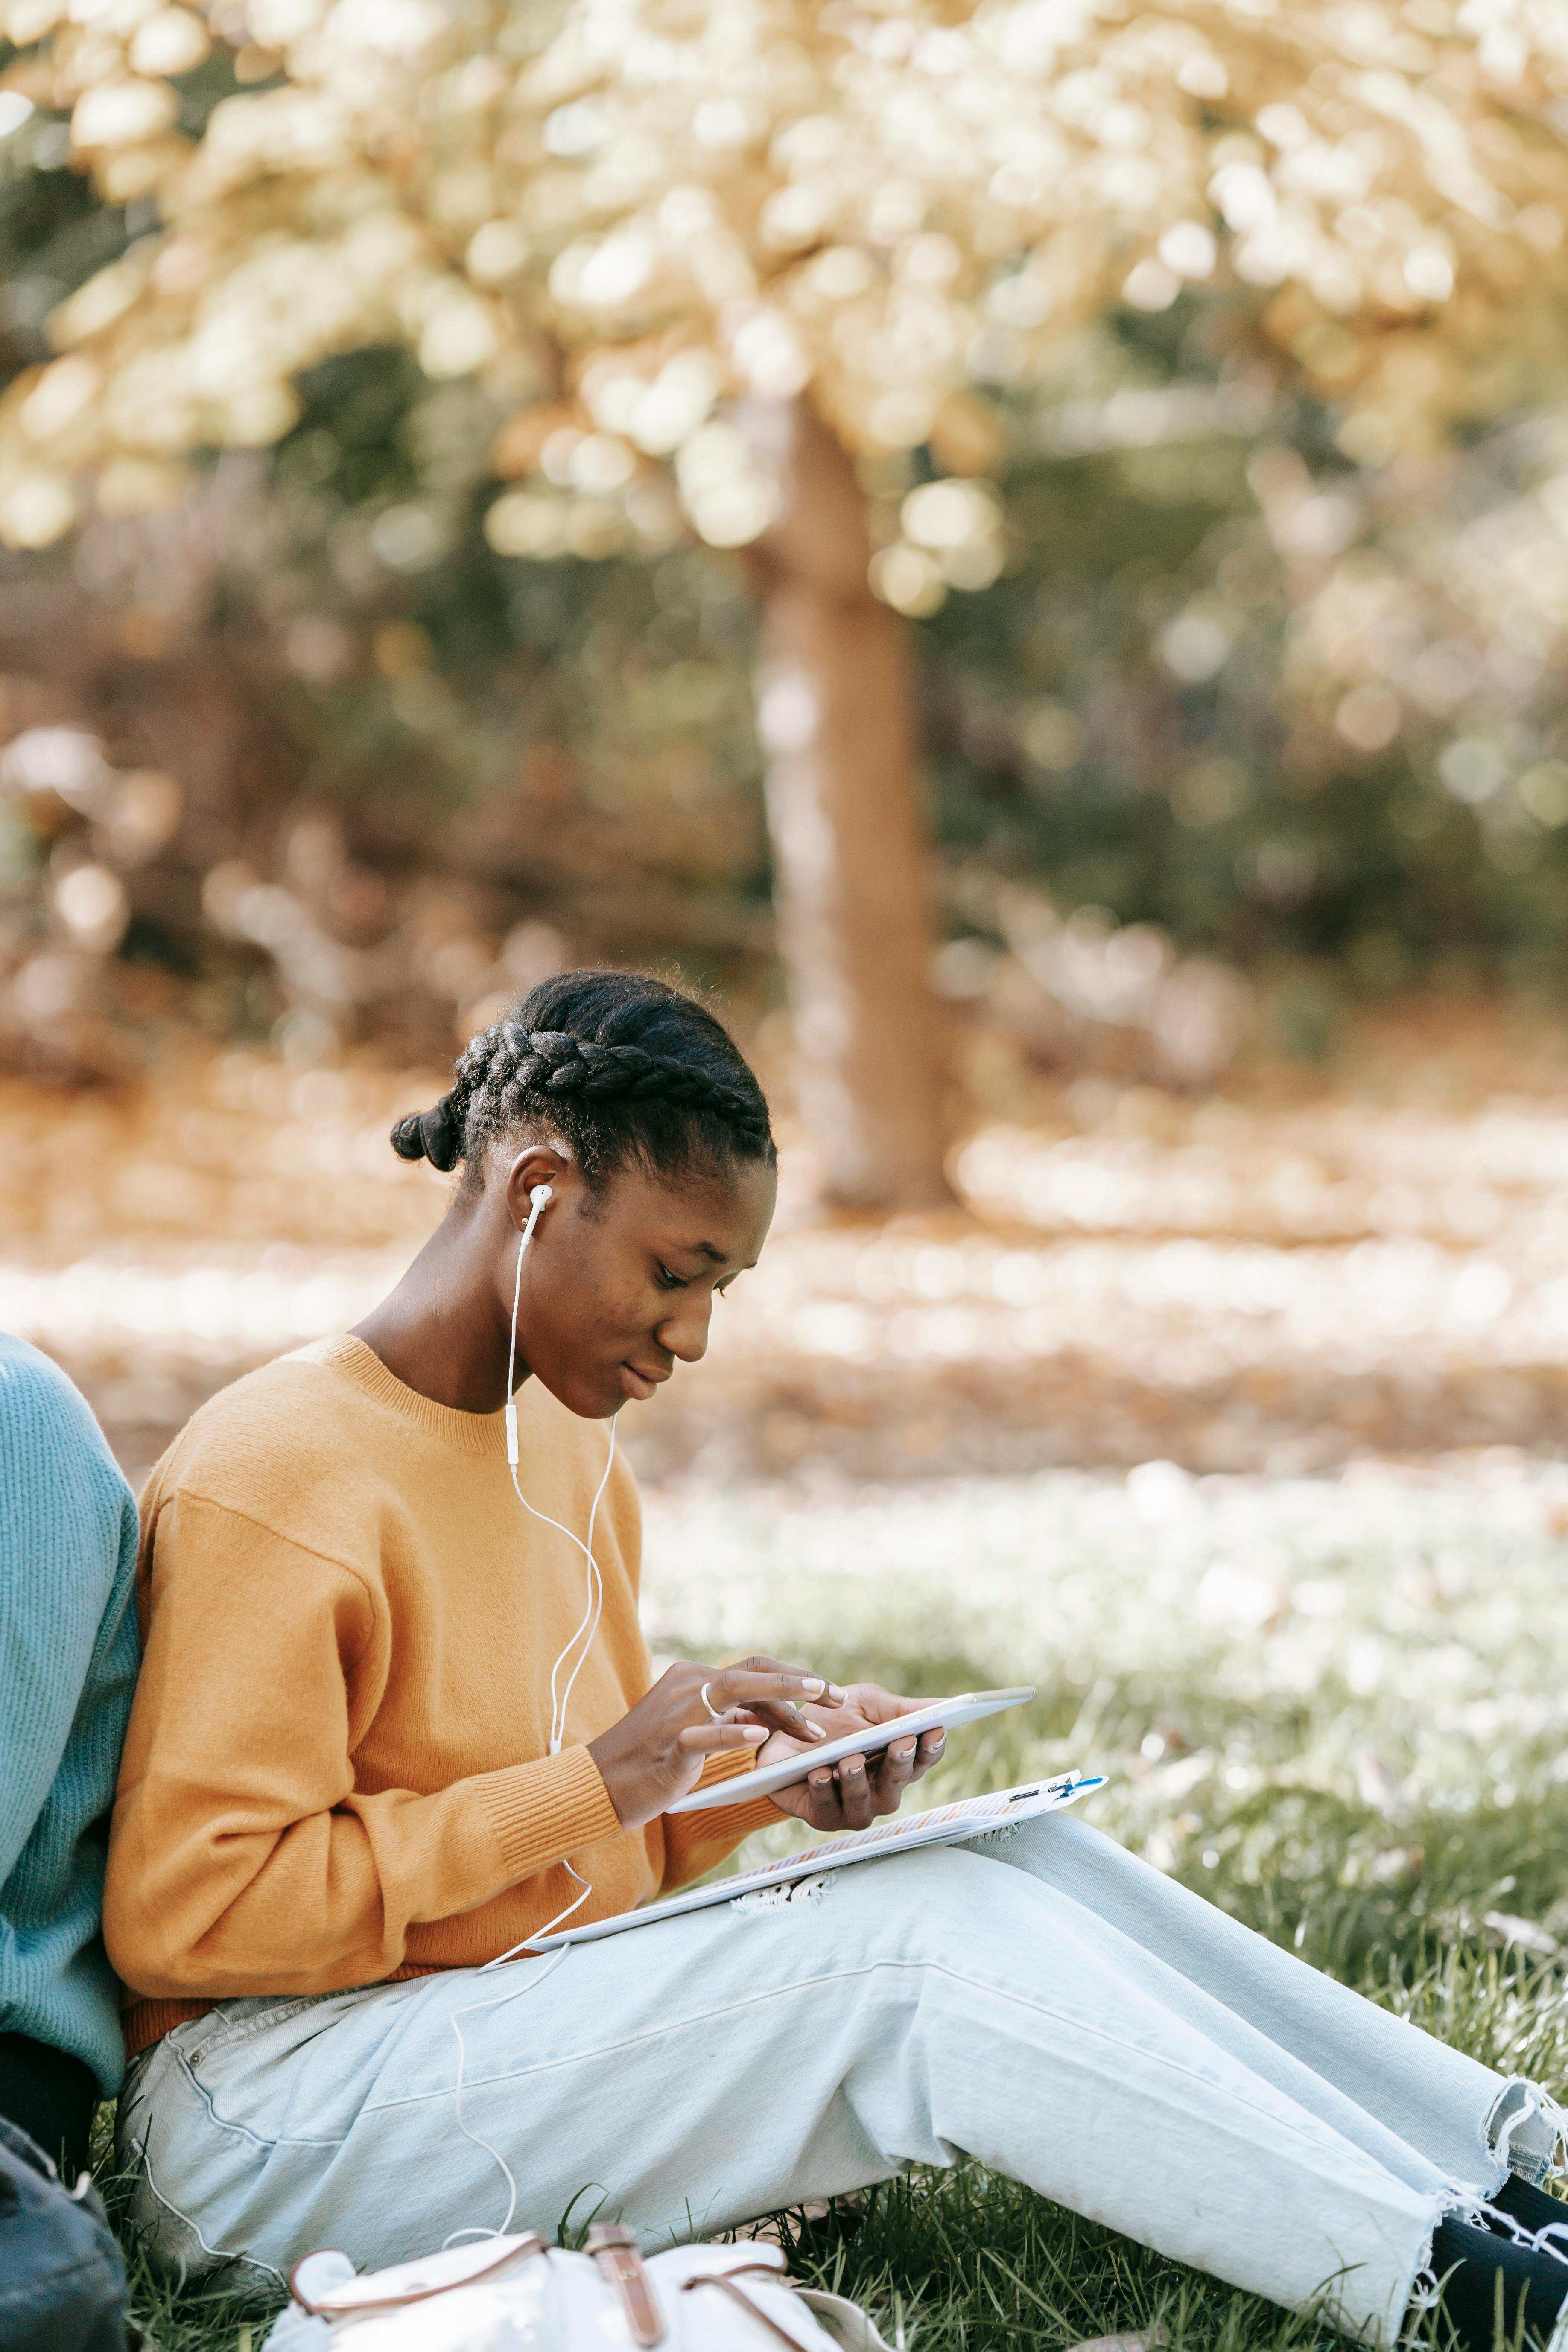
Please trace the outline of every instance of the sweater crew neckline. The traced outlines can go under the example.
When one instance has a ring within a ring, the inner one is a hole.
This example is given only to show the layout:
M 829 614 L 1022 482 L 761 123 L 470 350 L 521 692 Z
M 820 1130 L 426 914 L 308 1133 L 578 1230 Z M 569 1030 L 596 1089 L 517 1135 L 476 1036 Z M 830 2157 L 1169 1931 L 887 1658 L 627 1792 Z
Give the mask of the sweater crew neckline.
M 474 1456 L 505 1458 L 505 1410 L 490 1414 L 471 1413 L 440 1404 L 401 1382 L 363 1341 L 352 1334 L 346 1334 L 312 1343 L 296 1352 L 300 1360 L 315 1362 L 346 1379 L 364 1395 L 438 1442 Z

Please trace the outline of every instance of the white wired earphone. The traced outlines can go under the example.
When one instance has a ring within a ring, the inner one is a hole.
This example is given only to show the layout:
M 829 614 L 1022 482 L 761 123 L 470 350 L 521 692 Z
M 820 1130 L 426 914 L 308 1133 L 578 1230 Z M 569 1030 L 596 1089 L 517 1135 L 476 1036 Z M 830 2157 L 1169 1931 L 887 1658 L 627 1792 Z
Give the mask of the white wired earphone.
M 591 1507 L 585 1540 L 531 1504 L 521 1489 L 518 1475 L 520 1452 L 514 1382 L 522 1261 L 539 1219 L 554 1196 L 551 1186 L 542 1182 L 530 1189 L 530 1214 L 520 1237 L 514 1276 L 504 1418 L 508 1465 L 515 1494 L 530 1516 L 562 1533 L 584 1556 L 587 1573 L 584 1615 L 553 1664 L 551 1679 L 552 1712 L 548 1753 L 558 1756 L 563 1744 L 566 1711 L 574 1684 L 592 1648 L 602 1613 L 603 1579 L 592 1549 L 597 1511 L 614 1466 L 616 1416 L 612 1416 L 607 1460 Z M 491 2157 L 508 2181 L 508 2210 L 499 2231 L 472 2227 L 453 2231 L 446 2245 L 464 2237 L 502 2235 L 510 2227 L 518 2198 L 515 2179 L 500 2151 L 468 2129 L 463 2119 L 461 2104 L 466 2049 L 458 2020 L 476 2011 L 491 2009 L 532 1989 L 565 1959 L 572 1947 L 563 1946 L 540 1970 L 530 1969 L 521 1982 L 494 1999 L 468 2005 L 448 2018 L 459 2052 L 455 2094 L 456 2122 L 462 2135 Z M 583 1890 L 568 1906 L 530 1937 L 480 1966 L 480 1974 L 501 1968 L 542 1936 L 552 1932 L 585 1901 L 593 1890 L 563 1856 L 563 1866 Z M 558 1691 L 559 1675 L 582 1643 L 564 1686 Z
M 597 1511 L 614 1465 L 616 1415 L 611 1417 L 609 1450 L 605 1471 L 593 1499 L 585 1542 L 549 1516 L 535 1509 L 522 1493 L 518 1476 L 519 1444 L 514 1381 L 522 1259 L 540 1217 L 553 1197 L 551 1186 L 542 1183 L 531 1189 L 531 1213 L 520 1239 L 515 1272 L 509 1348 L 505 1419 L 507 1458 L 515 1493 L 529 1515 L 563 1534 L 584 1554 L 588 1576 L 585 1614 L 552 1668 L 552 1715 L 548 1753 L 558 1755 L 563 1743 L 565 1715 L 573 1687 L 595 1638 L 603 1601 L 603 1580 L 591 1549 Z M 563 1691 L 557 1696 L 557 1678 L 586 1629 L 586 1639 Z

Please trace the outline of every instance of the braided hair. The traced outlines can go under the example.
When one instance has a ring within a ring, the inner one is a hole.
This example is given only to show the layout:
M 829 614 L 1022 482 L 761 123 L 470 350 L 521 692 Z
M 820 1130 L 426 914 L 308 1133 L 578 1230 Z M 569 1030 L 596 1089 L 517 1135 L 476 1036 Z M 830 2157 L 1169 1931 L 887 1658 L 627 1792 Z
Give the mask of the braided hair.
M 566 1143 L 591 1189 L 598 1192 L 629 1159 L 664 1174 L 678 1175 L 700 1163 L 775 1162 L 767 1104 L 750 1067 L 721 1024 L 691 998 L 650 977 L 612 970 L 560 973 L 535 988 L 500 1021 L 473 1037 L 458 1063 L 451 1089 L 431 1109 L 401 1118 L 391 1131 L 392 1147 L 404 1160 L 425 1159 L 444 1173 L 462 1160 L 476 1181 L 489 1144 L 531 1123 L 548 1129 Z

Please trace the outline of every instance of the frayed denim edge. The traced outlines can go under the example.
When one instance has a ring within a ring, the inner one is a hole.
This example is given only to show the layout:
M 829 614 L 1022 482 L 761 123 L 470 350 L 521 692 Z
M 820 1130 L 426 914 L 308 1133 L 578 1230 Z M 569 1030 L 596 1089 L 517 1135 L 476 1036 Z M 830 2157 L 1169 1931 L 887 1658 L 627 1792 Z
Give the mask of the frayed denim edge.
M 1556 2100 L 1531 2078 L 1518 2074 L 1506 2079 L 1480 2126 L 1484 2148 L 1499 2168 L 1488 2193 L 1493 2196 L 1510 2172 L 1516 2172 L 1531 2186 L 1541 2188 L 1555 2157 L 1561 2158 L 1568 2148 L 1568 2116 Z M 1549 2137 L 1540 2158 L 1517 2157 L 1512 2145 L 1517 2133 L 1538 2120 L 1547 2126 Z M 1521 2094 L 1516 2112 L 1510 2112 L 1516 2093 Z

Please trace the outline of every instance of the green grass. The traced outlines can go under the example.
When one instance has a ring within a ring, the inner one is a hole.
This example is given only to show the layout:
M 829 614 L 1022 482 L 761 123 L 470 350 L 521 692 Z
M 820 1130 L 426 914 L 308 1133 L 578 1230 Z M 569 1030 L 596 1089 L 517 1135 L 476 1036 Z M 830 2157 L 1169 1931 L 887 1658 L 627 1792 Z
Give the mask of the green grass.
M 944 2174 L 920 2174 L 868 2191 L 857 2209 L 814 2222 L 784 2218 L 783 2233 L 797 2274 L 868 2304 L 888 2342 L 917 2342 L 922 2352 L 1003 2352 L 1003 2347 L 1047 2352 L 1107 2334 L 1163 2328 L 1175 2352 L 1241 2352 L 1243 2347 L 1266 2343 L 1296 2352 L 1339 2342 L 1332 2330 L 1180 2269 L 1100 2226 L 1056 2208 L 1021 2186 L 973 2166 Z
M 662 1650 L 711 1657 L 756 1644 L 920 1695 L 1029 1678 L 1040 1687 L 1034 1706 L 960 1735 L 924 1792 L 932 1801 L 1074 1762 L 1111 1776 L 1089 1816 L 1256 1928 L 1489 2064 L 1568 2087 L 1568 1545 L 1558 1531 L 1568 1484 L 1558 1471 L 1325 1482 L 1187 1479 L 1161 1465 L 1124 1481 L 1074 1475 L 944 1486 L 919 1495 L 652 1497 L 649 1512 L 650 1633 Z M 780 2217 L 799 2270 L 872 2305 L 884 2335 L 924 2352 L 1058 2352 L 1085 2338 L 1159 2326 L 1175 2352 L 1307 2352 L 1332 2332 L 1184 2271 L 976 2166 L 894 2181 L 825 2215 Z M 242 2352 L 244 2326 L 259 2347 L 265 2324 L 162 2290 L 133 2254 L 137 2318 L 163 2352 Z M 788 1845 L 797 1833 L 782 1825 L 757 1844 Z

